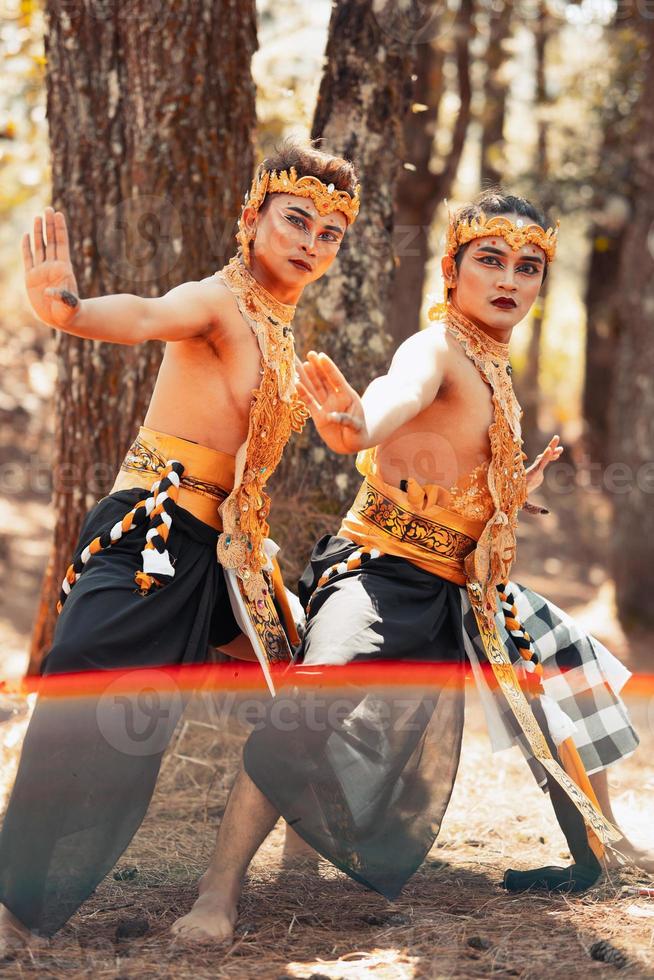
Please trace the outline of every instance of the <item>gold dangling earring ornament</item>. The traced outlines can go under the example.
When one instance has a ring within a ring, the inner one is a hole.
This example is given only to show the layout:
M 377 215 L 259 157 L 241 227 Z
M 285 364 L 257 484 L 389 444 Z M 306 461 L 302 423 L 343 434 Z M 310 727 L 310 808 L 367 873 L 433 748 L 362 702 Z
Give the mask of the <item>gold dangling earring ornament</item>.
M 255 239 L 256 233 L 252 233 L 242 224 L 238 231 L 237 239 L 240 245 L 243 260 L 246 266 L 250 268 L 251 262 L 251 246 Z

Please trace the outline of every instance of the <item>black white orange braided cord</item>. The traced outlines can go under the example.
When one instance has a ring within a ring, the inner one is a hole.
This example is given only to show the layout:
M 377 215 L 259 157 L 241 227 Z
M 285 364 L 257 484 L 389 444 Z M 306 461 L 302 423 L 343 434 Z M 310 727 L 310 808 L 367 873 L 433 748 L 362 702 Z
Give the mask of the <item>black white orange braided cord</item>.
M 180 482 L 185 467 L 177 460 L 168 460 L 158 480 L 153 483 L 149 496 L 140 502 L 111 528 L 92 540 L 69 566 L 62 584 L 57 610 L 60 614 L 65 601 L 90 559 L 96 554 L 107 549 L 132 530 L 150 520 L 151 526 L 146 533 L 146 545 L 142 552 L 143 568 L 135 573 L 135 581 L 144 596 L 155 585 L 161 584 L 157 576 L 174 576 L 174 569 L 167 550 L 167 543 L 177 499 Z

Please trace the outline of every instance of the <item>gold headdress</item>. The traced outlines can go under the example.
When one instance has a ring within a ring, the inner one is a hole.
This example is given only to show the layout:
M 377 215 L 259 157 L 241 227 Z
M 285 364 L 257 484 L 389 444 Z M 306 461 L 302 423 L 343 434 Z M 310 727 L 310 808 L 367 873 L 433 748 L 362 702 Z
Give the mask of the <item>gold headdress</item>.
M 337 190 L 332 182 L 328 186 L 314 176 L 298 177 L 296 169 L 292 167 L 289 172 L 285 170 L 280 173 L 276 171 L 262 171 L 257 174 L 246 197 L 243 209 L 251 207 L 258 212 L 268 193 L 284 193 L 306 198 L 311 198 L 321 216 L 340 210 L 345 216 L 349 225 L 353 224 L 359 214 L 360 206 L 360 188 L 358 184 L 353 198 L 348 192 Z M 249 253 L 252 239 L 245 226 L 241 215 L 237 239 L 241 245 L 244 261 L 249 265 Z
M 556 226 L 546 230 L 536 223 L 526 221 L 521 215 L 514 221 L 503 215 L 496 215 L 489 218 L 482 212 L 481 218 L 462 219 L 457 221 L 456 213 L 448 211 L 449 217 L 445 253 L 454 258 L 461 247 L 473 240 L 495 235 L 504 239 L 513 251 L 517 251 L 526 244 L 532 244 L 541 248 L 545 254 L 548 264 L 554 260 L 557 248 L 559 221 L 556 222 Z M 448 303 L 450 285 L 445 282 L 445 304 Z M 440 306 L 433 309 L 440 311 Z
M 456 221 L 456 215 L 450 212 L 445 253 L 454 257 L 462 246 L 473 240 L 494 235 L 502 237 L 515 252 L 526 244 L 534 244 L 542 249 L 550 263 L 554 260 L 557 244 L 559 221 L 555 227 L 546 230 L 536 223 L 527 223 L 523 217 L 518 217 L 514 222 L 504 215 L 498 215 L 488 218 L 482 213 L 481 219 L 473 218 Z

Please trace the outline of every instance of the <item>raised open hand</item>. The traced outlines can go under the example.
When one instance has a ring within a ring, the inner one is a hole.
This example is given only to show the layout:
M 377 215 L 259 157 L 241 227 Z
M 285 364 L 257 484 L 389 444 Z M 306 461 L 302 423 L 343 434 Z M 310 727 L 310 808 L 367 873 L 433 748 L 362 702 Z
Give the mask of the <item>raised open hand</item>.
M 563 452 L 563 447 L 559 445 L 559 436 L 555 435 L 550 441 L 548 445 L 542 453 L 537 456 L 533 464 L 526 469 L 528 493 L 531 493 L 540 487 L 544 479 L 544 471 L 549 464 L 559 458 Z
M 353 453 L 365 446 L 365 418 L 361 399 L 335 364 L 327 355 L 310 351 L 304 364 L 298 363 L 299 382 L 297 386 L 299 395 L 306 405 L 321 437 L 328 447 L 338 453 Z
M 34 221 L 34 252 L 31 246 L 29 232 L 24 235 L 22 241 L 22 250 L 25 273 L 25 283 L 30 302 L 38 318 L 54 327 L 65 328 L 71 322 L 79 308 L 78 289 L 70 259 L 67 228 L 64 214 L 49 207 L 45 209 L 45 240 L 43 232 L 43 220 L 39 214 Z

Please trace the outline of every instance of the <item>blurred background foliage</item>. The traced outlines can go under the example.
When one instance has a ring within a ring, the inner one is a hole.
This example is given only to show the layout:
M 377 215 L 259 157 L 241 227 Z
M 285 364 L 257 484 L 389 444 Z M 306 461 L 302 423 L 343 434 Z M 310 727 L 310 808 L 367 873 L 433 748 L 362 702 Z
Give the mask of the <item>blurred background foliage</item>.
M 630 167 L 623 150 L 633 124 L 632 112 L 642 76 L 639 59 L 644 42 L 624 12 L 618 20 L 611 0 L 544 4 L 531 0 L 512 3 L 503 36 L 489 68 L 489 43 L 502 3 L 497 0 L 479 0 L 474 15 L 474 33 L 470 39 L 472 94 L 471 117 L 450 200 L 453 204 L 475 193 L 482 184 L 482 170 L 486 162 L 508 188 L 545 202 L 553 216 L 562 220 L 560 253 L 545 304 L 538 377 L 541 428 L 568 426 L 569 439 L 581 432 L 586 317 L 585 298 L 590 249 L 605 249 L 612 228 L 622 225 L 629 215 Z M 18 242 L 32 215 L 49 200 L 49 154 L 45 102 L 42 4 L 36 0 L 3 0 L 0 33 L 0 267 L 3 382 L 0 409 L 13 413 L 22 406 L 31 414 L 52 389 L 54 364 L 47 358 L 47 336 L 41 328 L 33 331 L 23 295 Z M 309 134 L 321 74 L 331 6 L 330 0 L 259 0 L 259 49 L 253 61 L 258 110 L 257 149 L 265 153 L 283 134 Z M 451 30 L 432 42 L 443 53 L 443 87 L 429 168 L 436 174 L 446 165 L 452 130 L 460 107 L 455 58 L 455 34 Z M 488 87 L 506 103 L 501 138 L 486 148 L 487 161 L 481 160 Z M 440 292 L 438 261 L 446 209 L 437 207 L 430 237 L 432 257 L 427 266 L 427 297 Z M 526 371 L 531 327 L 527 322 L 515 333 L 517 375 Z M 545 87 L 539 94 L 536 80 L 538 31 L 546 33 Z M 539 131 L 545 131 L 547 166 L 544 173 Z M 607 234 L 590 235 L 600 215 Z

